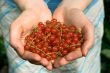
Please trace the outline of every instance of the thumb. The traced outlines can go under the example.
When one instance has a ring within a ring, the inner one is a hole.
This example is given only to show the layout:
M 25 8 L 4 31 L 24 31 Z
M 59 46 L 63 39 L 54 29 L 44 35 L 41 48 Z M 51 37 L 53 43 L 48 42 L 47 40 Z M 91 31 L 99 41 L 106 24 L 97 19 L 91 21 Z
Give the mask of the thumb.
M 94 29 L 92 24 L 88 21 L 87 20 L 86 26 L 85 24 L 82 30 L 84 35 L 84 43 L 82 47 L 82 55 L 85 56 L 86 56 L 89 50 L 93 45 L 94 41 Z
M 13 23 L 12 25 L 11 23 L 10 32 L 10 44 L 17 52 L 20 56 L 22 56 L 24 52 L 24 48 L 23 43 L 21 40 L 21 31 L 22 31 L 19 25 L 17 25 Z

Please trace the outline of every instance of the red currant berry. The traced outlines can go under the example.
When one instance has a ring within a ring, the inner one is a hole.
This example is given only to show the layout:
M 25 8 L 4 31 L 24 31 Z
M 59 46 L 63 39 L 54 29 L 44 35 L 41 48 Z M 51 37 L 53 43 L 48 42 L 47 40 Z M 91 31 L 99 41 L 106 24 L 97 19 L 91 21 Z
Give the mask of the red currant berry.
M 40 56 L 44 58 L 47 56 L 45 54 L 41 52 Z
M 63 50 L 62 52 L 64 56 L 68 54 L 68 51 L 67 50 Z
M 72 51 L 76 50 L 76 47 L 75 46 L 71 46 L 70 50 L 71 48 L 71 52 Z
M 78 43 L 79 39 L 78 41 L 78 37 L 74 37 L 73 41 L 74 43 Z
M 51 33 L 56 34 L 57 32 L 57 30 L 53 28 L 51 29 Z
M 57 38 L 56 37 L 55 35 L 51 35 L 49 40 L 52 41 L 53 41 Z
M 57 20 L 56 19 L 52 19 L 51 22 L 57 22 Z
M 58 50 L 58 48 L 56 46 L 52 48 L 53 53 L 54 52 L 57 52 Z
M 51 57 L 53 58 L 51 59 L 56 59 L 57 57 L 56 53 L 52 53 Z

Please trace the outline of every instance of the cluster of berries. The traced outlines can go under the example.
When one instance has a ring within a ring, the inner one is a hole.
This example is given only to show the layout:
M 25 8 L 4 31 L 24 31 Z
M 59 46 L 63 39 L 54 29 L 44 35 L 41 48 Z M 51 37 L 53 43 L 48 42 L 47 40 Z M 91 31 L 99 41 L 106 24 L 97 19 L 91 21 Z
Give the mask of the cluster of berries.
M 47 20 L 45 23 L 39 22 L 37 26 L 33 29 L 32 30 L 30 34 L 25 37 L 25 47 L 24 45 L 25 50 L 38 54 L 42 57 L 45 58 L 50 61 L 51 60 L 53 60 L 57 58 L 58 57 L 62 57 L 66 55 L 72 51 L 73 51 L 82 46 L 83 40 L 83 36 L 81 31 L 77 29 L 74 25 L 68 25 L 62 24 L 62 23 L 57 21 L 56 19 L 52 19 L 51 21 Z

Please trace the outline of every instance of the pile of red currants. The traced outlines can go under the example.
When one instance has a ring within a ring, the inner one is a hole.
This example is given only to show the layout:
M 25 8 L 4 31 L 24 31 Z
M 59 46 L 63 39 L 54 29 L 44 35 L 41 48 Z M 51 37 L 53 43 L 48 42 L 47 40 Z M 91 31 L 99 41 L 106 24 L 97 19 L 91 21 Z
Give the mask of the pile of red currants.
M 56 19 L 52 19 L 51 21 L 47 20 L 45 23 L 39 22 L 37 26 L 33 28 L 30 34 L 25 37 L 25 44 L 24 49 L 31 52 L 38 54 L 42 57 L 47 59 L 48 61 L 53 60 L 54 60 L 59 57 L 62 57 L 82 46 L 83 40 L 83 36 L 81 30 L 79 30 L 73 25 L 68 25 L 62 24 L 62 23 L 57 21 Z

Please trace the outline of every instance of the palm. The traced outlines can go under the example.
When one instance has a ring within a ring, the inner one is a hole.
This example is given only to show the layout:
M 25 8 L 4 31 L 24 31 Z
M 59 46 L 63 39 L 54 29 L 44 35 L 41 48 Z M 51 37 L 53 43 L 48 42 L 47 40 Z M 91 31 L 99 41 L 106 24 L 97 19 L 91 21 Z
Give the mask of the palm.
M 21 19 L 18 21 L 16 22 L 22 22 L 20 26 L 21 26 L 22 29 L 21 30 L 23 33 L 21 36 L 25 37 L 35 25 L 36 27 L 38 23 L 42 21 L 43 22 L 45 22 L 47 20 L 51 20 L 51 12 L 47 9 L 45 10 L 40 10 L 36 12 L 37 11 L 28 11 L 27 14 L 25 13 L 26 16 L 23 18 L 22 16 Z

